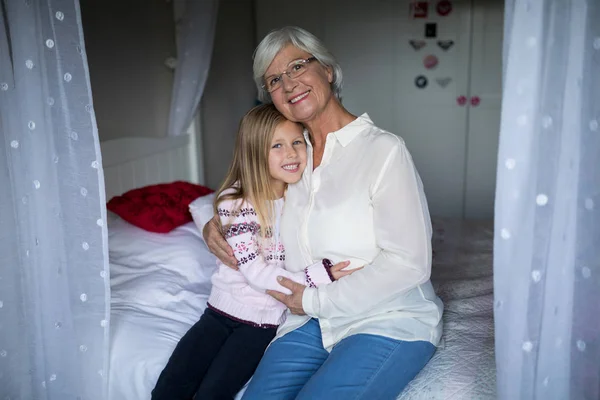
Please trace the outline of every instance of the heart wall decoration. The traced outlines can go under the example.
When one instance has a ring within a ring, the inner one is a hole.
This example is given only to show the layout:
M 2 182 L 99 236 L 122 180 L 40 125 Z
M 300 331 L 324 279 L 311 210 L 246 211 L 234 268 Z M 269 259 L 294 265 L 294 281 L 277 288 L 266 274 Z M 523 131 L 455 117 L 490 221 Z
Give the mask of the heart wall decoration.
M 442 78 L 436 78 L 436 81 L 440 87 L 445 88 L 449 85 L 452 80 L 450 77 L 446 77 Z
M 425 57 L 423 61 L 423 64 L 426 69 L 431 69 L 435 68 L 438 64 L 439 63 L 439 59 L 434 55 L 429 55 Z
M 441 16 L 446 16 L 450 14 L 452 10 L 452 5 L 451 1 L 447 0 L 442 0 L 437 3 L 436 8 L 437 13 Z
M 454 41 L 452 40 L 440 40 L 438 41 L 437 42 L 438 46 L 445 51 L 446 51 L 451 48 L 454 44 Z
M 422 40 L 410 40 L 409 43 L 413 49 L 417 51 L 421 49 L 426 46 L 426 42 Z

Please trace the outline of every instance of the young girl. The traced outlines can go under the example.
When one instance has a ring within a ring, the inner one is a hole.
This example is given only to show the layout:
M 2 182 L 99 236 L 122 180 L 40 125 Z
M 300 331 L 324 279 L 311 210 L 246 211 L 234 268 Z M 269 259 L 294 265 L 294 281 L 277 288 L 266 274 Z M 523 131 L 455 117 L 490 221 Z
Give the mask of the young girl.
M 277 283 L 277 276 L 284 276 L 307 286 L 316 287 L 350 274 L 356 270 L 342 271 L 350 263 L 342 262 L 334 265 L 327 259 L 307 267 L 304 272 L 292 273 L 284 270 L 285 250 L 279 238 L 279 226 L 287 184 L 299 181 L 306 165 L 307 153 L 302 126 L 284 118 L 272 104 L 254 107 L 242 119 L 237 136 L 233 160 L 224 182 L 216 194 L 214 208 L 220 218 L 223 232 L 237 259 L 239 271 L 220 264 L 212 279 L 213 286 L 208 302 L 208 306 L 201 318 L 181 339 L 160 376 L 152 394 L 152 399 L 187 400 L 194 398 L 201 400 L 233 398 L 253 374 L 266 348 L 275 335 L 277 326 L 285 319 L 285 306 L 264 292 L 269 289 L 287 293 L 292 292 Z

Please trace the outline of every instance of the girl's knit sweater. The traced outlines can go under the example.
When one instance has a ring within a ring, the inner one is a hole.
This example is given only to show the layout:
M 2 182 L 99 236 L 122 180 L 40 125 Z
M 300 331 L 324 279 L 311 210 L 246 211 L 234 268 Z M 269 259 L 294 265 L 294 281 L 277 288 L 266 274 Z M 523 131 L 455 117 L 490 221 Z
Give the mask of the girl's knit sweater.
M 268 289 L 290 294 L 289 290 L 278 283 L 277 276 L 284 276 L 298 283 L 311 287 L 315 287 L 332 282 L 333 278 L 330 272 L 331 262 L 327 260 L 319 261 L 307 267 L 302 272 L 294 273 L 284 270 L 285 258 L 285 249 L 279 238 L 279 226 L 284 202 L 283 198 L 274 201 L 274 222 L 266 237 L 260 237 L 261 227 L 253 206 L 246 200 L 223 200 L 218 206 L 217 211 L 220 218 L 225 238 L 233 250 L 238 263 L 239 270 L 233 269 L 217 261 L 218 268 L 211 278 L 213 286 L 208 302 L 210 308 L 235 320 L 261 327 L 274 327 L 280 325 L 285 319 L 286 306 L 264 292 Z M 226 190 L 223 195 L 232 192 Z

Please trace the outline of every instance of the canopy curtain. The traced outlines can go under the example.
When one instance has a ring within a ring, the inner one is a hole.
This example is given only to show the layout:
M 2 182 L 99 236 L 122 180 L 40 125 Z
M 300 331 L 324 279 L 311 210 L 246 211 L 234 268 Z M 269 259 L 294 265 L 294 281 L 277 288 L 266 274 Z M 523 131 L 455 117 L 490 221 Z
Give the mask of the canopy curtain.
M 173 87 L 168 132 L 170 136 L 185 134 L 195 115 L 204 90 L 211 62 L 217 18 L 218 0 L 177 0 L 176 8 L 181 6 L 183 18 L 177 22 L 178 26 L 178 55 Z
M 107 253 L 106 215 L 102 165 L 92 101 L 78 0 L 0 0 L 0 399 L 56 399 L 107 399 L 109 311 L 110 298 Z
M 504 63 L 504 88 L 497 183 L 494 250 L 496 349 L 498 395 L 499 399 L 600 399 L 600 23 L 600 2 L 595 0 L 507 0 L 506 5 Z

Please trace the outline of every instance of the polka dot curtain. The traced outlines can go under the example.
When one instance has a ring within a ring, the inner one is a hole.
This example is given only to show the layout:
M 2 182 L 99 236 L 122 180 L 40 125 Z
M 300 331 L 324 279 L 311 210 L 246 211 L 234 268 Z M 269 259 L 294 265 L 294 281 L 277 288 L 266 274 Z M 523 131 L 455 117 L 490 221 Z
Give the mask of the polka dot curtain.
M 552 0 L 507 0 L 506 7 L 504 65 L 504 89 L 497 184 L 495 226 L 495 296 L 496 358 L 498 370 L 498 394 L 500 399 L 600 399 L 600 23 L 600 2 L 595 0 L 556 1 Z
M 103 175 L 78 3 L 77 0 L 12 0 L 1 2 L 0 9 L 0 399 L 43 400 L 107 399 L 109 312 L 109 292 Z
M 177 35 L 178 59 L 175 73 L 168 130 L 168 135 L 175 136 L 184 134 L 187 130 L 196 114 L 205 86 L 209 71 L 213 48 L 215 31 L 217 20 L 218 0 L 177 0 L 174 5 L 174 9 L 177 20 Z

